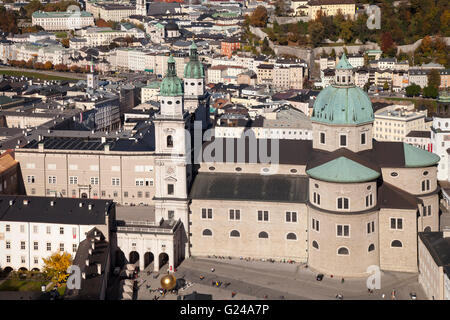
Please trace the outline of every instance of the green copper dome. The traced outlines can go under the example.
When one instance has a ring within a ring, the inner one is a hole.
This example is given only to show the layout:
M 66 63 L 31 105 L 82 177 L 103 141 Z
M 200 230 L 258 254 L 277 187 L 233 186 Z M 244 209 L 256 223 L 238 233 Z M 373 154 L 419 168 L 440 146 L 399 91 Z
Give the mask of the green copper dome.
M 161 83 L 160 90 L 160 96 L 182 96 L 184 91 L 183 90 L 183 84 L 181 80 L 176 76 L 175 61 L 171 55 L 168 60 L 168 69 L 167 73 L 165 77 Z
M 436 164 L 440 161 L 440 157 L 435 154 L 422 149 L 418 148 L 406 143 L 403 143 L 404 149 L 405 167 L 425 167 L 432 166 Z
M 190 47 L 190 57 L 189 61 L 186 65 L 184 71 L 184 78 L 187 79 L 199 79 L 204 78 L 204 69 L 202 64 L 199 60 L 198 58 L 197 47 L 194 41 L 192 44 Z
M 311 169 L 307 170 L 306 173 L 312 178 L 328 182 L 345 183 L 355 183 L 371 181 L 377 179 L 380 175 L 379 173 L 354 161 L 344 157 L 340 157 Z
M 372 104 L 367 94 L 361 89 L 353 85 L 351 86 L 342 86 L 332 85 L 327 87 L 319 93 L 314 104 L 313 111 L 311 118 L 312 121 L 320 122 L 330 124 L 354 125 L 373 122 L 374 118 Z

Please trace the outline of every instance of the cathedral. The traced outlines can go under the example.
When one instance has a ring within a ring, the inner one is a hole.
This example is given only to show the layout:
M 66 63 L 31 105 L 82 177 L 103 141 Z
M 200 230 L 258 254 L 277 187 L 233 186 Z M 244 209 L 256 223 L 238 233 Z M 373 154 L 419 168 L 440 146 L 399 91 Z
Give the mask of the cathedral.
M 204 69 L 198 59 L 196 45 L 192 44 L 190 51 L 190 60 L 185 69 L 183 81 L 176 76 L 174 58 L 169 58 L 167 74 L 161 85 L 160 95 L 161 107 L 155 121 L 156 156 L 155 161 L 155 220 L 181 220 L 181 231 L 173 240 L 175 259 L 169 259 L 175 268 L 186 257 L 213 255 L 262 259 L 289 260 L 305 263 L 313 270 L 338 276 L 365 276 L 370 266 L 377 266 L 384 270 L 411 272 L 418 272 L 417 258 L 418 232 L 439 231 L 439 215 L 437 173 L 438 156 L 402 142 L 378 142 L 372 138 L 374 116 L 371 101 L 365 92 L 354 85 L 353 69 L 344 53 L 336 68 L 335 83 L 321 91 L 315 102 L 312 116 L 313 140 L 265 140 L 252 137 L 205 139 L 201 141 L 200 156 L 194 158 L 191 134 L 197 120 L 205 131 L 209 122 L 209 97 L 204 88 Z M 263 148 L 271 154 L 272 161 L 267 161 Z

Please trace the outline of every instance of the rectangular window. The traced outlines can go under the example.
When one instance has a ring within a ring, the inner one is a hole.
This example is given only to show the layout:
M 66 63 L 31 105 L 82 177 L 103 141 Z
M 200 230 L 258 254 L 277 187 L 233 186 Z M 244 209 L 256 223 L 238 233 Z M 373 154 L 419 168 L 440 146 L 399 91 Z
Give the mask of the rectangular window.
M 229 212 L 230 220 L 240 220 L 240 210 L 238 209 L 230 209 Z
M 340 237 L 349 237 L 349 225 L 337 225 L 337 236 Z
M 168 218 L 169 220 L 174 219 L 174 211 L 172 210 L 168 210 Z
M 90 170 L 93 171 L 98 171 L 99 170 L 99 166 L 97 165 L 90 165 Z
M 78 165 L 72 164 L 69 165 L 69 170 L 78 170 Z
M 30 183 L 35 183 L 35 176 L 27 176 L 27 182 Z
M 77 244 L 73 244 L 72 250 L 74 253 L 77 252 Z
M 172 184 L 168 184 L 168 189 L 167 187 L 168 193 L 168 195 L 173 195 L 174 193 L 174 185 Z
M 11 242 L 10 241 L 6 241 L 6 249 L 10 249 L 11 247 Z
M 401 230 L 403 226 L 403 219 L 401 218 L 391 218 L 391 229 L 394 229 Z
M 135 185 L 138 186 L 144 186 L 144 179 L 135 179 Z
M 6 225 L 5 226 L 5 232 L 10 232 L 10 225 L 8 224 Z
M 60 251 L 64 251 L 64 243 L 60 243 L 59 249 Z
M 347 146 L 347 136 L 342 134 L 340 136 L 340 146 Z
M 291 212 L 287 211 L 286 214 L 286 222 L 297 222 L 297 212 Z
M 115 186 L 119 186 L 120 184 L 120 178 L 112 178 L 112 185 Z
M 78 177 L 76 176 L 70 176 L 69 179 L 69 184 L 78 184 Z
M 38 250 L 38 242 L 34 242 L 34 250 Z
M 56 176 L 48 176 L 48 183 L 51 184 L 56 184 Z
M 56 170 L 56 164 L 48 164 L 48 169 L 51 170 Z
M 91 177 L 90 180 L 91 185 L 98 185 L 99 183 L 99 178 L 97 177 Z
M 212 210 L 211 208 L 205 209 L 207 208 L 202 208 L 202 219 L 212 219 Z
M 268 221 L 269 219 L 269 213 L 270 212 L 266 211 L 259 210 L 258 213 L 258 221 Z
M 51 234 L 51 227 L 49 226 L 46 227 L 46 232 L 47 234 Z
M 25 241 L 21 241 L 21 246 L 20 244 L 21 250 L 25 250 L 26 248 Z
M 64 227 L 60 227 L 60 235 L 63 235 L 64 233 Z
M 49 242 L 48 241 L 46 245 L 47 251 L 51 251 L 51 243 Z
M 35 225 L 33 227 L 33 233 L 38 233 L 38 227 L 39 226 Z
M 361 133 L 361 145 L 365 145 L 366 143 L 366 133 Z
M 6 257 L 6 261 L 7 263 L 11 263 L 11 256 L 7 255 Z
M 428 216 L 432 215 L 431 214 L 431 205 L 428 205 L 428 211 L 427 209 L 428 213 Z
M 34 264 L 38 264 L 39 260 L 38 257 L 34 257 Z
M 326 133 L 322 132 L 320 134 L 320 142 L 321 144 L 325 144 L 325 134 Z
M 24 264 L 26 263 L 26 259 L 25 256 L 21 256 L 21 263 Z
M 20 232 L 23 233 L 25 232 L 25 225 L 20 225 Z

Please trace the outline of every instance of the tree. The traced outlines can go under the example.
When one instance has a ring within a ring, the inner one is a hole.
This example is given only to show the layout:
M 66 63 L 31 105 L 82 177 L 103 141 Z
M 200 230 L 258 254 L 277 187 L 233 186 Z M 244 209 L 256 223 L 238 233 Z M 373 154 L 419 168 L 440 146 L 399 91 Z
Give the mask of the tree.
M 421 92 L 421 89 L 419 85 L 413 83 L 407 87 L 406 88 L 406 94 L 408 97 L 419 96 Z
M 368 92 L 368 91 L 370 87 L 370 83 L 368 82 L 366 82 L 363 88 L 364 91 Z
M 275 5 L 275 12 L 276 16 L 284 16 L 286 13 L 286 4 L 284 0 L 276 0 Z
M 68 275 L 67 271 L 68 267 L 72 264 L 72 257 L 69 253 L 65 252 L 60 253 L 56 252 L 47 259 L 43 258 L 44 264 L 43 272 L 53 281 L 58 283 L 62 283 L 66 282 Z
M 423 97 L 426 98 L 432 98 L 434 99 L 438 97 L 439 93 L 437 88 L 433 86 L 429 85 L 426 87 L 424 87 L 423 92 Z
M 382 34 L 380 38 L 381 45 L 380 46 L 382 51 L 386 54 L 390 54 L 395 47 L 394 48 L 394 43 L 391 35 L 390 32 L 386 32 Z
M 389 83 L 386 81 L 383 85 L 383 89 L 384 91 L 388 91 L 389 89 Z
M 53 66 L 52 62 L 48 61 L 47 60 L 44 64 L 43 68 L 46 70 L 50 70 L 54 67 Z
M 258 6 L 253 12 L 250 17 L 250 23 L 252 26 L 259 27 L 266 27 L 268 18 L 268 14 L 267 9 L 263 6 Z
M 439 88 L 441 83 L 441 79 L 439 71 L 436 69 L 432 69 L 430 73 L 428 75 L 428 86 L 432 86 L 436 88 Z
M 309 24 L 308 29 L 310 36 L 310 40 L 312 44 L 316 47 L 324 40 L 325 36 L 325 29 L 323 25 L 320 21 L 312 21 L 310 25 Z

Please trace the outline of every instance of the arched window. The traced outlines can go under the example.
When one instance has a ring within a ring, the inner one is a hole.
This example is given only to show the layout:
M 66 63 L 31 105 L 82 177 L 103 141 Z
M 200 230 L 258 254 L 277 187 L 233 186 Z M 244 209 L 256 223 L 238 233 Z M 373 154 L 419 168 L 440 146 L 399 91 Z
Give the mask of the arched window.
M 402 242 L 398 240 L 394 240 L 393 242 L 392 240 L 391 247 L 402 247 Z
M 375 248 L 374 244 L 370 244 L 368 248 L 368 252 L 370 252 L 375 250 Z
M 209 229 L 204 229 L 202 233 L 203 236 L 212 236 L 212 231 Z
M 424 230 L 424 232 L 431 232 L 431 229 L 428 225 Z
M 173 137 L 170 135 L 168 135 L 167 138 L 167 147 L 171 147 L 169 148 L 173 147 Z
M 319 246 L 317 242 L 315 241 L 313 241 L 312 244 L 313 247 L 317 249 L 319 249 Z
M 349 250 L 347 248 L 343 247 L 342 247 L 338 249 L 338 254 L 341 255 L 349 255 Z
M 259 233 L 258 238 L 265 238 L 265 239 L 269 237 L 267 232 L 263 231 Z
M 297 240 L 297 237 L 295 233 L 288 233 L 286 237 L 287 240 Z
M 230 237 L 240 237 L 240 235 L 239 231 L 235 230 L 232 230 L 230 233 Z

